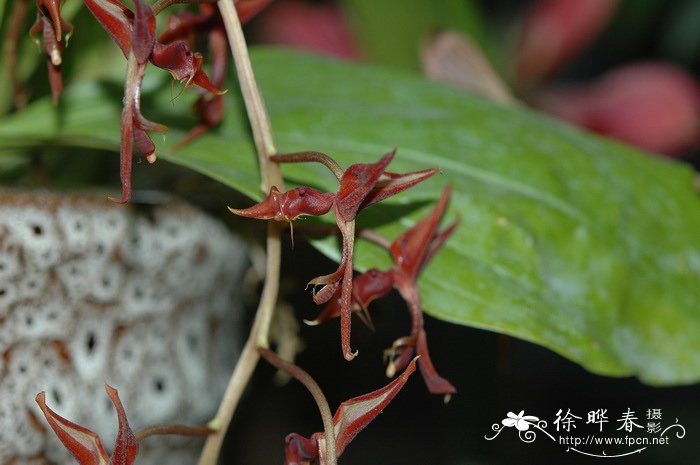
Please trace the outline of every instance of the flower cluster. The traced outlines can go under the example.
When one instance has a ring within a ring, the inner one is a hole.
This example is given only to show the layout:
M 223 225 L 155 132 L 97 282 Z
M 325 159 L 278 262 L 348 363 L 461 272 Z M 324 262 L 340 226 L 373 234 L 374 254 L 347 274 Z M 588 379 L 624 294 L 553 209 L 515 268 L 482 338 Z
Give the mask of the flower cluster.
M 42 34 L 43 46 L 47 61 L 48 72 L 53 101 L 57 104 L 62 88 L 62 77 L 61 73 L 62 53 L 66 43 L 73 31 L 73 27 L 70 23 L 63 20 L 60 15 L 60 0 L 37 0 L 37 18 L 30 30 L 30 34 L 39 45 L 39 40 L 33 37 L 40 33 Z M 64 30 L 66 34 L 64 39 L 63 34 Z
M 355 234 L 355 219 L 359 211 L 369 206 L 417 184 L 437 173 L 438 169 L 429 169 L 403 174 L 397 174 L 384 171 L 395 156 L 395 150 L 388 153 L 375 163 L 363 164 L 353 164 L 343 171 L 334 160 L 322 153 L 312 152 L 275 156 L 273 160 L 282 163 L 313 161 L 322 163 L 334 173 L 339 181 L 338 193 L 323 193 L 309 187 L 298 187 L 282 194 L 274 185 L 267 198 L 258 204 L 247 209 L 229 209 L 235 214 L 252 218 L 291 222 L 303 215 L 322 215 L 333 209 L 337 225 L 342 237 L 342 253 L 340 265 L 335 272 L 312 279 L 309 284 L 323 287 L 314 293 L 313 299 L 316 304 L 326 304 L 339 292 L 339 312 L 341 320 L 341 344 L 344 357 L 351 361 L 358 353 L 350 347 L 351 316 L 353 285 L 353 257 Z
M 225 76 L 227 47 L 225 34 L 218 10 L 212 5 L 202 3 L 200 16 L 189 12 L 183 12 L 171 18 L 167 29 L 157 40 L 155 35 L 156 23 L 155 14 L 161 10 L 161 1 L 156 12 L 143 0 L 134 0 L 134 12 L 117 0 L 83 0 L 85 5 L 122 51 L 127 60 L 127 68 L 122 112 L 120 120 L 120 174 L 122 186 L 122 196 L 116 202 L 123 203 L 128 202 L 131 196 L 131 173 L 134 148 L 151 163 L 156 161 L 155 146 L 147 131 L 167 132 L 167 127 L 144 118 L 140 109 L 141 85 L 148 63 L 170 72 L 174 79 L 185 83 L 185 87 L 193 83 L 208 92 L 197 101 L 195 107 L 200 116 L 200 122 L 185 139 L 185 143 L 221 121 L 223 114 L 222 88 Z M 58 101 L 62 88 L 61 68 L 63 47 L 73 30 L 72 25 L 62 20 L 60 14 L 60 0 L 37 0 L 38 12 L 37 20 L 30 32 L 33 36 L 41 32 L 49 71 L 49 76 L 54 102 Z M 203 70 L 203 55 L 193 52 L 190 45 L 195 35 L 207 33 L 212 59 L 212 81 Z M 247 20 L 268 4 L 272 0 L 241 0 L 235 4 L 243 22 Z M 63 31 L 68 33 L 63 41 Z
M 450 196 L 451 189 L 447 186 L 435 207 L 428 216 L 411 228 L 405 231 L 392 242 L 381 240 L 382 245 L 387 245 L 393 261 L 392 269 L 384 271 L 371 269 L 355 278 L 353 282 L 352 301 L 351 309 L 356 312 L 365 321 L 369 321 L 367 314 L 367 307 L 371 301 L 388 293 L 392 287 L 396 288 L 406 302 L 411 315 L 412 327 L 410 335 L 397 339 L 386 352 L 390 359 L 386 374 L 391 377 L 398 371 L 403 369 L 416 353 L 421 357 L 419 363 L 422 375 L 428 388 L 431 393 L 449 396 L 457 391 L 450 382 L 438 375 L 431 361 L 428 350 L 426 333 L 423 327 L 423 319 L 417 280 L 419 275 L 431 259 L 458 225 L 454 223 L 442 231 L 437 230 Z M 314 325 L 321 323 L 340 314 L 340 299 L 337 294 L 326 306 L 315 320 L 307 323 Z
M 323 193 L 309 187 L 299 187 L 283 193 L 274 186 L 265 200 L 247 209 L 230 209 L 234 214 L 259 219 L 291 222 L 303 215 L 322 215 L 333 209 L 337 225 L 342 237 L 343 249 L 339 267 L 335 272 L 312 279 L 309 284 L 323 286 L 313 296 L 314 303 L 326 305 L 316 320 L 307 323 L 314 325 L 338 315 L 341 320 L 341 339 L 343 355 L 350 361 L 357 353 L 350 348 L 351 315 L 354 311 L 365 323 L 371 322 L 366 309 L 370 302 L 396 288 L 407 303 L 412 319 L 411 335 L 397 339 L 387 353 L 390 359 L 386 374 L 391 377 L 407 366 L 415 353 L 419 353 L 421 372 L 430 392 L 448 397 L 456 391 L 451 383 L 437 374 L 429 355 L 417 282 L 420 273 L 457 226 L 453 224 L 443 231 L 437 230 L 450 196 L 451 188 L 446 188 L 436 206 L 429 216 L 399 236 L 391 243 L 384 241 L 393 259 L 394 266 L 386 272 L 374 269 L 353 278 L 353 256 L 355 233 L 355 219 L 359 211 L 368 206 L 415 185 L 436 173 L 436 168 L 403 174 L 390 173 L 385 170 L 395 155 L 394 150 L 373 164 L 354 164 L 343 170 L 327 155 L 315 151 L 273 157 L 277 162 L 296 162 L 311 161 L 320 162 L 329 167 L 339 180 L 338 193 Z
M 45 404 L 45 392 L 41 392 L 36 396 L 36 400 L 47 421 L 59 439 L 75 458 L 80 465 L 131 465 L 135 462 L 139 449 L 139 441 L 151 435 L 175 435 L 198 436 L 209 434 L 213 432 L 210 428 L 201 426 L 167 425 L 148 428 L 135 434 L 130 427 L 125 411 L 116 389 L 106 384 L 105 389 L 116 410 L 118 421 L 118 431 L 113 452 L 110 458 L 106 451 L 99 436 L 92 431 L 60 416 Z
M 386 386 L 366 394 L 353 398 L 342 403 L 337 410 L 332 419 L 332 435 L 334 442 L 335 457 L 339 458 L 349 443 L 373 420 L 379 415 L 404 386 L 410 376 L 416 369 L 416 357 L 408 365 L 402 374 Z M 285 465 L 308 465 L 312 463 L 323 465 L 329 463 L 326 436 L 323 432 L 316 432 L 309 439 L 296 433 L 289 434 L 285 439 Z M 303 383 L 311 390 L 316 391 L 318 387 L 308 374 L 295 365 L 280 359 L 271 351 L 267 349 L 259 349 L 260 355 L 273 365 L 293 376 Z M 322 397 L 325 403 L 325 396 L 318 390 L 313 397 Z

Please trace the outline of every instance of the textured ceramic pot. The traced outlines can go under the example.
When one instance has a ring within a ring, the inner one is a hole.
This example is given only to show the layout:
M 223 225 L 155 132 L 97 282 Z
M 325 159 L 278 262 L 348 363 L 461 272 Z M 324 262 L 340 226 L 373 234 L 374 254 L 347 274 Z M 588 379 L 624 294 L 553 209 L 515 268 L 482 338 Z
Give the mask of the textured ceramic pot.
M 47 404 L 65 417 L 98 432 L 109 451 L 116 435 L 116 415 L 103 387 L 105 382 L 117 387 L 133 430 L 160 423 L 205 423 L 213 414 L 238 354 L 241 277 L 246 260 L 244 246 L 218 222 L 190 206 L 168 199 L 155 205 L 117 205 L 101 196 L 39 192 L 0 191 L 0 408 L 0 464 L 41 463 L 75 463 L 46 424 L 33 399 L 39 391 L 46 390 Z M 138 463 L 188 463 L 197 452 L 197 445 L 187 440 L 152 438 L 144 442 Z

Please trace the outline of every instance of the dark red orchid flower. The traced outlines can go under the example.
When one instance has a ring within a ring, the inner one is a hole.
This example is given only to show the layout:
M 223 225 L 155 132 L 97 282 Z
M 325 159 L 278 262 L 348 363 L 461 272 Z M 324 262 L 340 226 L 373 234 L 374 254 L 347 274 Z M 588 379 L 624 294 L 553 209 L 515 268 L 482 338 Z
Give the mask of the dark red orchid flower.
M 228 49 L 225 29 L 218 8 L 211 4 L 203 3 L 199 5 L 199 15 L 185 9 L 169 17 L 166 30 L 159 36 L 158 41 L 165 44 L 178 40 L 186 40 L 191 46 L 198 37 L 206 37 L 208 43 L 211 68 L 210 77 L 213 84 L 219 88 L 223 88 L 228 59 Z M 222 94 L 206 94 L 199 97 L 194 106 L 194 110 L 199 117 L 198 123 L 175 147 L 182 147 L 221 122 L 224 114 L 224 100 Z M 238 0 L 235 5 L 241 23 L 245 23 L 269 4 L 273 0 Z
M 40 392 L 36 397 L 36 401 L 44 414 L 49 424 L 60 440 L 76 459 L 80 465 L 130 465 L 134 463 L 139 449 L 139 443 L 129 425 L 126 416 L 125 411 L 118 395 L 117 390 L 105 384 L 106 391 L 115 407 L 118 418 L 118 433 L 113 454 L 109 458 L 98 435 L 90 430 L 72 422 L 60 416 L 47 406 L 45 402 L 45 392 Z
M 333 435 L 335 439 L 335 454 L 337 459 L 342 454 L 348 445 L 357 435 L 363 429 L 382 412 L 404 386 L 410 376 L 416 369 L 416 357 L 408 365 L 402 374 L 386 386 L 364 395 L 347 400 L 340 405 L 332 419 Z M 321 432 L 316 432 L 309 439 L 296 433 L 289 434 L 285 439 L 285 465 L 308 465 L 312 464 L 327 465 L 328 461 L 328 451 L 325 434 Z M 260 354 L 272 364 L 278 368 L 286 371 L 299 380 L 311 377 L 298 367 L 281 360 L 272 352 L 266 349 L 259 349 Z
M 312 279 L 309 284 L 323 286 L 314 296 L 314 303 L 321 304 L 328 302 L 340 287 L 341 347 L 345 358 L 351 361 L 358 353 L 350 347 L 353 262 L 355 231 L 355 218 L 359 210 L 405 190 L 437 173 L 438 169 L 429 169 L 400 175 L 384 172 L 395 155 L 396 150 L 388 153 L 375 163 L 369 164 L 353 164 L 345 170 L 340 180 L 340 185 L 334 205 L 336 223 L 341 233 L 343 247 L 340 265 L 334 273 Z
M 30 34 L 38 45 L 40 41 L 34 37 L 41 32 L 44 51 L 47 59 L 47 64 L 52 97 L 54 104 L 58 103 L 62 87 L 61 65 L 62 61 L 62 53 L 65 46 L 73 31 L 73 26 L 68 22 L 63 20 L 60 15 L 60 0 L 37 0 L 37 19 L 30 30 Z M 65 30 L 65 38 L 62 36 Z
M 283 205 L 293 205 L 284 196 L 292 197 L 295 190 L 282 194 L 274 187 L 267 199 L 255 206 L 244 210 L 230 210 L 234 213 L 261 219 L 274 219 L 278 221 L 290 221 L 303 214 L 316 215 L 327 212 L 328 200 L 333 199 L 332 206 L 342 238 L 342 252 L 340 265 L 335 272 L 312 279 L 309 284 L 315 286 L 322 286 L 320 290 L 314 292 L 313 301 L 320 305 L 328 302 L 339 293 L 338 302 L 341 321 L 341 346 L 344 357 L 351 361 L 358 353 L 351 350 L 350 341 L 353 286 L 353 256 L 355 233 L 355 217 L 360 210 L 418 184 L 438 172 L 436 168 L 401 174 L 391 173 L 384 171 L 394 157 L 397 150 L 392 150 L 375 163 L 351 165 L 343 172 L 331 158 L 319 152 L 307 152 L 275 156 L 273 160 L 282 163 L 313 161 L 323 163 L 338 177 L 340 185 L 337 194 L 323 194 L 310 188 L 302 188 L 314 193 L 312 198 L 315 203 L 305 202 L 295 203 L 296 209 L 283 211 Z M 323 205 L 322 209 L 311 209 L 318 205 Z
M 393 270 L 383 271 L 375 269 L 371 269 L 353 279 L 351 311 L 357 314 L 360 319 L 368 326 L 373 329 L 371 318 L 368 312 L 368 307 L 371 302 L 389 292 L 393 287 Z M 326 305 L 319 315 L 313 320 L 305 320 L 306 324 L 313 326 L 321 324 L 329 319 L 340 316 L 341 312 L 341 291 L 339 288 L 331 299 Z
M 456 392 L 451 383 L 438 375 L 431 361 L 428 350 L 426 334 L 423 328 L 423 319 L 417 282 L 419 274 L 456 228 L 457 222 L 442 231 L 437 230 L 451 193 L 451 188 L 448 186 L 430 215 L 414 226 L 403 233 L 390 244 L 389 248 L 394 264 L 391 270 L 383 271 L 372 269 L 354 279 L 352 289 L 352 302 L 351 311 L 358 312 L 359 316 L 365 320 L 370 319 L 362 313 L 371 301 L 388 293 L 394 286 L 406 301 L 412 317 L 412 329 L 410 335 L 397 339 L 386 352 L 391 359 L 387 368 L 387 374 L 391 377 L 398 371 L 404 368 L 416 352 L 421 357 L 419 363 L 423 377 L 430 392 L 448 396 Z M 330 318 L 342 315 L 341 310 L 340 298 L 337 291 L 333 298 L 315 320 L 306 323 L 314 325 L 319 324 Z
M 304 215 L 320 216 L 328 212 L 333 205 L 335 197 L 334 193 L 324 193 L 309 187 L 298 187 L 283 193 L 273 186 L 267 198 L 254 206 L 246 209 L 228 209 L 234 214 L 251 218 L 291 222 Z
M 452 189 L 448 186 L 444 190 L 442 195 L 432 212 L 424 219 L 395 239 L 389 248 L 394 264 L 393 269 L 394 285 L 407 303 L 412 319 L 412 328 L 410 336 L 396 340 L 389 353 L 391 357 L 387 371 L 391 375 L 404 367 L 416 351 L 420 356 L 420 369 L 430 393 L 450 395 L 457 391 L 446 379 L 439 376 L 433 366 L 428 352 L 426 335 L 423 326 L 423 319 L 417 280 L 420 273 L 456 228 L 456 222 L 442 231 L 436 231 L 446 208 Z
M 147 428 L 134 434 L 129 425 L 124 408 L 120 400 L 117 390 L 109 385 L 105 385 L 105 389 L 115 408 L 118 419 L 118 431 L 114 449 L 111 458 L 106 452 L 99 436 L 92 431 L 68 420 L 59 415 L 47 406 L 45 400 L 45 392 L 41 392 L 36 396 L 36 400 L 47 421 L 59 439 L 77 460 L 80 465 L 133 465 L 139 450 L 139 442 L 145 438 L 154 435 L 167 435 L 200 436 L 211 434 L 213 430 L 206 426 L 164 425 Z
M 121 127 L 120 170 L 122 186 L 122 195 L 118 202 L 123 203 L 129 201 L 131 193 L 131 167 L 133 155 L 132 143 L 141 154 L 151 163 L 156 161 L 155 146 L 146 131 L 166 132 L 167 128 L 144 118 L 140 111 L 141 84 L 149 61 L 158 67 L 168 70 L 176 80 L 184 81 L 186 85 L 193 83 L 212 93 L 222 93 L 209 79 L 202 69 L 202 54 L 192 52 L 185 41 L 177 41 L 167 44 L 162 44 L 155 40 L 155 15 L 149 6 L 142 0 L 134 0 L 134 13 L 117 0 L 84 0 L 85 4 L 98 21 L 122 50 L 127 59 L 127 75 L 125 86 L 124 104 L 120 123 Z

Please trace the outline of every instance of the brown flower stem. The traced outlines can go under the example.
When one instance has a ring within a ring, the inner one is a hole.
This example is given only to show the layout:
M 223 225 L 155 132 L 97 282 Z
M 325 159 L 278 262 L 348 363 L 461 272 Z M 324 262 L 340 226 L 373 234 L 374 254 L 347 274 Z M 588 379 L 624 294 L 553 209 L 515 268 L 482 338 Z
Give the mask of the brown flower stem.
M 336 465 L 337 461 L 335 446 L 335 435 L 333 421 L 333 417 L 328 402 L 319 386 L 309 374 L 299 367 L 280 358 L 272 350 L 260 348 L 258 351 L 263 358 L 275 367 L 285 372 L 296 379 L 304 385 L 313 397 L 319 409 L 323 421 L 326 450 L 326 460 L 324 463 L 328 465 Z
M 301 152 L 282 154 L 271 157 L 271 160 L 279 163 L 291 163 L 314 162 L 320 163 L 326 166 L 336 177 L 340 181 L 343 174 L 343 170 L 336 161 L 325 153 L 312 151 L 308 151 L 306 152 Z
M 360 237 L 366 240 L 382 247 L 388 250 L 391 248 L 392 241 L 371 229 L 358 229 L 357 234 Z
M 206 426 L 193 426 L 185 425 L 171 424 L 169 425 L 160 425 L 146 428 L 136 433 L 135 434 L 136 439 L 140 442 L 147 437 L 155 435 L 167 435 L 190 436 L 205 436 L 214 432 L 214 430 Z
M 250 379 L 259 359 L 258 346 L 267 347 L 269 329 L 278 295 L 281 254 L 281 237 L 282 227 L 271 220 L 268 224 L 266 271 L 265 282 L 253 325 L 246 343 L 237 363 L 215 417 L 209 424 L 217 432 L 208 436 L 198 462 L 199 465 L 215 465 L 226 433 L 238 403 Z M 278 165 L 269 159 L 276 151 L 270 120 L 255 79 L 242 30 L 233 0 L 219 0 L 218 5 L 227 33 L 228 40 L 235 63 L 241 91 L 248 115 L 257 151 L 261 175 L 261 190 L 266 194 L 273 185 L 283 190 L 284 184 Z
M 249 120 L 252 130 L 259 160 L 262 179 L 261 191 L 267 193 L 273 184 L 283 191 L 283 180 L 278 165 L 269 159 L 277 153 L 273 136 L 270 119 L 255 78 L 238 16 L 233 1 L 229 0 L 219 0 L 218 4 L 226 29 L 229 43 L 231 47 Z

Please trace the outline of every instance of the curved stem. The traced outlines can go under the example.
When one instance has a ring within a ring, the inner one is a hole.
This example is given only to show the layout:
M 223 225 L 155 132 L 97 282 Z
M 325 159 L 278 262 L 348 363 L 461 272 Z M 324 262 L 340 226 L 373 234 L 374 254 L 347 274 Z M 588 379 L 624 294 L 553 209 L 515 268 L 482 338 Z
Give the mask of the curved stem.
M 302 383 L 312 395 L 319 409 L 323 423 L 327 457 L 324 463 L 327 465 L 336 465 L 337 462 L 335 438 L 335 434 L 332 414 L 328 403 L 322 391 L 316 382 L 309 374 L 299 367 L 281 359 L 270 349 L 258 349 L 261 356 L 271 364 L 277 368 L 282 370 Z
M 276 154 L 276 149 L 270 119 L 255 78 L 241 26 L 233 0 L 219 0 L 217 4 L 222 16 L 234 59 L 241 89 L 253 135 L 258 156 L 262 180 L 261 190 L 266 194 L 273 184 L 283 191 L 283 180 L 278 165 L 269 158 Z
M 160 425 L 146 428 L 134 434 L 136 438 L 139 442 L 146 438 L 155 435 L 167 435 L 190 436 L 205 436 L 214 432 L 214 430 L 206 426 L 194 426 L 174 424 L 170 425 Z
M 391 248 L 392 241 L 380 234 L 370 229 L 360 229 L 356 232 L 358 236 L 366 240 L 382 247 L 388 250 Z
M 215 465 L 227 430 L 233 417 L 237 405 L 259 360 L 258 345 L 266 347 L 270 325 L 278 295 L 281 254 L 281 237 L 282 227 L 271 220 L 268 224 L 266 270 L 265 281 L 262 294 L 251 331 L 237 363 L 215 417 L 208 425 L 218 432 L 208 436 L 197 465 Z M 217 4 L 224 23 L 235 64 L 242 95 L 247 111 L 257 151 L 261 175 L 261 190 L 267 193 L 274 184 L 283 191 L 284 183 L 278 165 L 269 159 L 276 151 L 270 120 L 255 79 L 241 27 L 233 0 L 219 0 Z
M 332 158 L 325 153 L 313 151 L 309 151 L 305 152 L 299 152 L 276 155 L 270 158 L 271 160 L 280 163 L 291 163 L 314 162 L 320 163 L 327 167 L 336 177 L 340 181 L 343 175 L 343 171 L 339 164 Z

